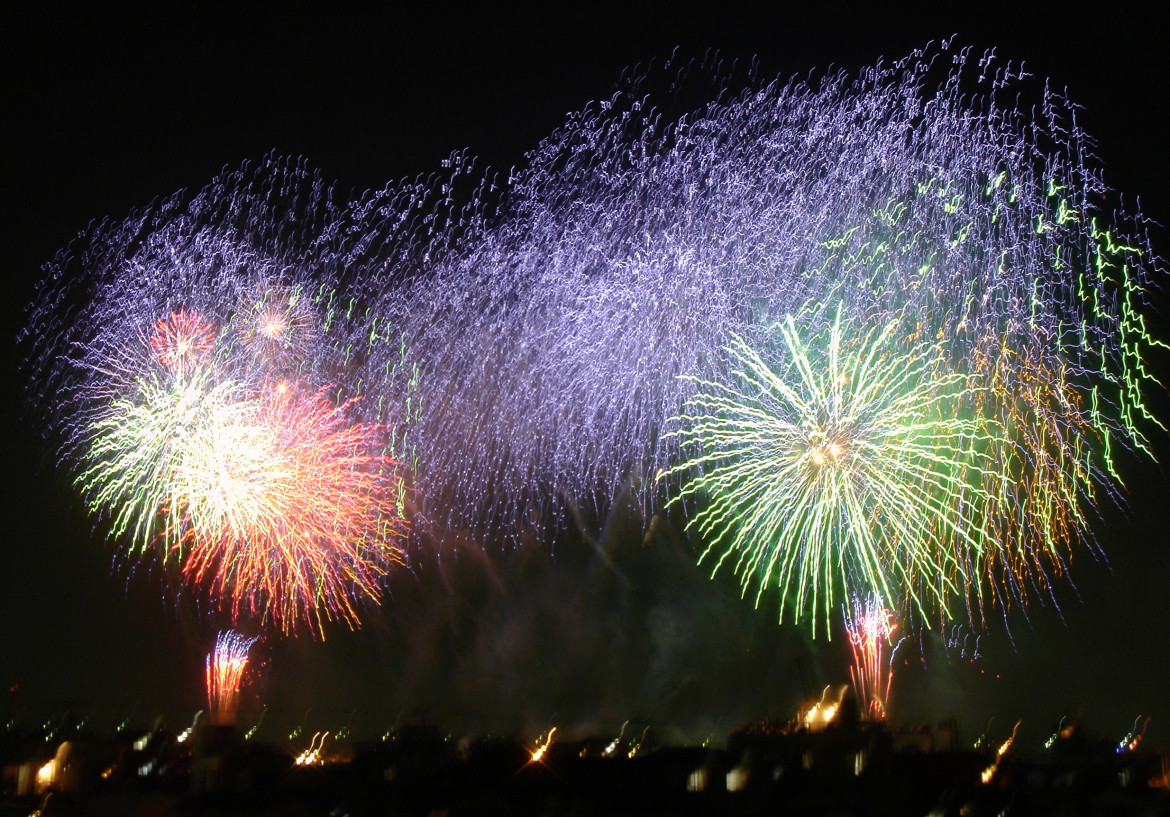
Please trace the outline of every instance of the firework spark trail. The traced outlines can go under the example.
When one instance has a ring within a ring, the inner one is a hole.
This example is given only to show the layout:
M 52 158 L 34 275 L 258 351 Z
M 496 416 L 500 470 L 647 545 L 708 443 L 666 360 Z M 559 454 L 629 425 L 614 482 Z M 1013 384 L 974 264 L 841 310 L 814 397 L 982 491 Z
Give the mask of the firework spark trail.
M 888 706 L 893 677 L 893 655 L 898 645 L 890 643 L 898 624 L 892 620 L 893 615 L 878 596 L 870 595 L 864 600 L 854 594 L 848 608 L 844 609 L 846 628 L 853 656 L 851 674 L 861 711 L 866 718 L 872 721 L 885 720 L 888 715 Z
M 260 639 L 246 637 L 232 630 L 223 630 L 217 636 L 215 646 L 205 659 L 205 674 L 211 724 L 219 726 L 235 725 L 242 682 L 248 664 L 250 648 Z
M 188 374 L 206 364 L 212 350 L 214 333 L 213 327 L 200 316 L 182 309 L 156 321 L 150 344 L 157 360 L 163 368 L 180 376 Z

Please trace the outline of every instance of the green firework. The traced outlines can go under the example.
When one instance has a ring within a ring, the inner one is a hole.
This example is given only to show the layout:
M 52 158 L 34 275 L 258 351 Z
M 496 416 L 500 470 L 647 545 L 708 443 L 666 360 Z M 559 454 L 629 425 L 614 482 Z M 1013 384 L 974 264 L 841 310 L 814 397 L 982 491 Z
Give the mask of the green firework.
M 907 597 L 919 610 L 947 604 L 967 584 L 966 566 L 955 557 L 957 541 L 969 552 L 983 548 L 967 531 L 975 473 L 985 472 L 986 426 L 962 415 L 958 408 L 974 387 L 968 376 L 945 369 L 940 349 L 904 332 L 902 319 L 868 329 L 854 325 L 839 310 L 830 325 L 803 334 L 791 316 L 779 328 L 784 365 L 777 368 L 737 335 L 726 349 L 734 368 L 727 383 L 700 381 L 700 390 L 688 402 L 676 434 L 690 457 L 665 475 L 684 475 L 684 485 L 671 504 L 700 493 L 707 499 L 688 524 L 708 542 L 701 560 L 715 559 L 712 572 L 731 562 L 747 593 L 754 583 L 756 605 L 771 586 L 781 593 L 780 617 L 810 618 L 813 632 L 836 611 L 835 595 L 868 587 L 890 598 Z

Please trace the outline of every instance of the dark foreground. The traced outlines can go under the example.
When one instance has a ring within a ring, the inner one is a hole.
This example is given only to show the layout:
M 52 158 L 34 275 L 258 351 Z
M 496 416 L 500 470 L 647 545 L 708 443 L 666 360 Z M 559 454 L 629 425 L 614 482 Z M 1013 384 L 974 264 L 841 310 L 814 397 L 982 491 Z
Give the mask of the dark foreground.
M 744 730 L 730 737 L 727 748 L 619 746 L 597 742 L 551 743 L 537 761 L 531 749 L 512 739 L 448 740 L 430 728 L 406 729 L 386 741 L 360 746 L 348 757 L 296 759 L 272 748 L 250 744 L 232 730 L 207 728 L 187 742 L 158 732 L 130 740 L 77 740 L 61 744 L 55 751 L 9 738 L 4 747 L 0 815 L 63 815 L 164 817 L 168 815 L 320 815 L 331 817 L 374 815 L 877 815 L 1170 815 L 1170 757 L 1148 752 L 1117 753 L 1109 747 L 1069 739 L 1040 757 L 1024 760 L 994 750 L 966 751 L 864 725 L 809 731 Z

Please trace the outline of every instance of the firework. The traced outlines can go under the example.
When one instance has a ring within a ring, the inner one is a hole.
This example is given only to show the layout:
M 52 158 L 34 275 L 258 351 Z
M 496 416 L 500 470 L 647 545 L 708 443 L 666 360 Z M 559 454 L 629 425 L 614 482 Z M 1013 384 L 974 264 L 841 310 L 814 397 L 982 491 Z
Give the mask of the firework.
M 618 496 L 631 492 L 649 505 L 658 497 L 649 477 L 667 470 L 661 489 L 675 492 L 687 482 L 680 436 L 668 433 L 701 388 L 727 376 L 720 351 L 736 336 L 755 349 L 768 345 L 772 326 L 812 304 L 840 304 L 852 326 L 869 327 L 893 321 L 936 351 L 944 371 L 975 381 L 961 410 L 986 424 L 967 476 L 973 494 L 961 501 L 970 540 L 946 532 L 949 570 L 976 614 L 986 606 L 1047 593 L 1079 543 L 1091 542 L 1090 523 L 1099 500 L 1117 492 L 1112 458 L 1122 449 L 1144 450 L 1142 391 L 1149 385 L 1141 291 L 1158 270 L 1139 217 L 1106 210 L 1106 189 L 1068 103 L 1014 65 L 944 45 L 851 77 L 843 73 L 786 83 L 668 63 L 664 83 L 703 93 L 704 76 L 723 93 L 696 112 L 655 108 L 654 76 L 637 76 L 602 103 L 585 108 L 538 146 L 495 198 L 458 157 L 432 190 L 400 189 L 361 200 L 344 254 L 346 267 L 379 283 L 363 301 L 383 331 L 404 343 L 383 343 L 362 359 L 361 378 L 376 393 L 418 371 L 417 415 L 409 433 L 426 456 L 415 474 L 425 524 L 523 536 L 547 517 L 602 518 Z M 433 218 L 403 218 L 403 197 L 418 214 L 435 195 L 471 187 L 470 202 L 449 204 Z
M 156 321 L 150 344 L 158 361 L 163 367 L 179 376 L 186 374 L 206 363 L 213 346 L 213 327 L 198 315 L 180 310 Z
M 714 570 L 730 558 L 746 589 L 756 583 L 756 603 L 773 584 L 796 620 L 811 615 L 814 634 L 819 620 L 827 623 L 834 595 L 860 581 L 891 596 L 906 594 L 921 607 L 925 598 L 943 605 L 966 581 L 950 543 L 968 536 L 963 515 L 966 470 L 974 466 L 966 455 L 979 426 L 956 415 L 960 399 L 970 387 L 968 377 L 943 370 L 935 346 L 906 347 L 900 322 L 860 332 L 852 331 L 839 311 L 830 326 L 803 339 L 792 318 L 779 328 L 786 367 L 777 370 L 738 337 L 728 349 L 736 380 L 735 384 L 706 383 L 686 407 L 692 413 L 678 434 L 686 446 L 699 452 L 674 470 L 694 474 L 674 502 L 701 491 L 709 500 L 689 523 L 711 543 L 703 558 L 714 556 Z
M 888 703 L 893 677 L 893 653 L 898 646 L 890 642 L 897 628 L 892 613 L 877 596 L 871 596 L 864 601 L 855 596 L 851 600 L 851 607 L 845 610 L 846 629 L 853 656 L 851 674 L 857 698 L 864 716 L 871 721 L 885 720 L 888 713 Z
M 322 755 L 326 740 L 329 736 L 329 731 L 323 732 L 316 732 L 312 738 L 309 747 L 296 756 L 294 763 L 297 765 L 304 765 L 311 766 L 323 764 Z
M 156 557 L 234 619 L 273 623 L 288 633 L 303 628 L 322 635 L 325 621 L 340 620 L 356 627 L 361 603 L 378 597 L 383 575 L 402 558 L 404 481 L 387 425 L 362 421 L 358 385 L 342 377 L 355 358 L 341 324 L 362 319 L 339 305 L 321 236 L 338 218 L 326 187 L 299 166 L 273 163 L 226 174 L 195 195 L 179 194 L 120 224 L 99 224 L 56 260 L 61 287 L 48 289 L 34 313 L 33 326 L 59 325 L 58 335 L 37 334 L 30 366 L 58 390 L 42 411 L 91 513 L 108 521 L 109 534 L 137 557 Z M 381 417 L 401 425 L 395 399 L 379 399 Z
M 251 648 L 258 638 L 247 638 L 232 630 L 224 630 L 217 635 L 215 647 L 206 657 L 206 684 L 212 725 L 225 726 L 234 725 L 239 702 L 239 695 Z
M 828 685 L 823 689 L 819 698 L 807 701 L 800 706 L 797 713 L 797 722 L 806 729 L 812 732 L 820 731 L 832 723 L 839 712 L 848 686 L 842 685 L 836 689 L 835 699 L 831 694 L 832 685 Z
M 249 287 L 241 294 L 235 318 L 236 330 L 244 347 L 255 357 L 257 367 L 264 371 L 280 370 L 296 372 L 298 366 L 313 359 L 313 351 L 320 338 L 320 320 L 301 287 L 266 286 L 262 282 Z
M 761 592 L 772 585 L 795 617 L 826 621 L 841 591 L 873 592 L 946 617 L 1048 597 L 1077 549 L 1094 546 L 1091 527 L 1100 504 L 1122 494 L 1115 461 L 1123 450 L 1149 454 L 1149 349 L 1143 294 L 1163 269 L 1150 247 L 1142 214 L 1116 210 L 1071 103 L 1012 64 L 944 43 L 851 76 L 843 72 L 786 82 L 669 61 L 660 73 L 633 75 L 608 98 L 573 114 L 504 181 L 455 153 L 438 174 L 342 201 L 300 164 L 274 161 L 223 175 L 196 195 L 178 194 L 119 223 L 98 224 L 52 262 L 25 335 L 35 403 L 93 508 L 145 552 L 158 535 L 199 517 L 217 532 L 236 522 L 200 492 L 216 445 L 263 446 L 281 400 L 271 390 L 287 381 L 303 409 L 325 390 L 370 444 L 378 426 L 381 464 L 363 459 L 363 472 L 401 462 L 414 490 L 391 486 L 397 518 L 408 512 L 420 533 L 527 541 L 570 518 L 588 526 L 631 499 L 651 509 L 669 495 L 690 513 L 711 561 L 730 561 Z M 157 405 L 159 436 L 139 440 L 150 462 L 111 465 L 131 440 L 114 439 L 114 414 Z M 780 446 L 736 443 L 730 433 L 759 434 L 752 418 L 773 411 L 790 426 Z M 234 560 L 199 556 L 200 585 L 228 593 Z M 174 429 L 189 416 L 198 425 L 190 468 L 177 466 Z M 173 393 L 190 381 L 212 400 L 192 415 Z M 161 550 L 204 553 L 195 539 L 173 534 Z M 834 361 L 850 380 L 842 387 L 827 383 L 816 368 Z M 747 484 L 753 467 L 768 470 L 782 485 Z M 848 401 L 868 418 L 858 427 L 833 402 Z M 710 103 L 692 111 L 671 106 L 709 92 Z M 207 542 L 237 542 L 252 521 Z M 803 511 L 757 505 L 785 499 Z M 181 492 L 166 483 L 182 471 Z
M 186 455 L 173 474 L 171 486 L 178 505 L 183 538 L 183 569 L 195 585 L 209 587 L 211 597 L 228 601 L 234 617 L 271 618 L 287 631 L 304 622 L 319 633 L 324 620 L 340 619 L 356 625 L 360 620 L 354 600 L 378 598 L 380 583 L 390 565 L 401 559 L 396 543 L 402 534 L 397 505 L 401 483 L 379 449 L 380 428 L 351 422 L 347 416 L 348 405 L 335 406 L 321 393 L 305 393 L 294 384 L 279 383 L 264 389 L 255 401 L 235 406 L 185 440 Z
M 376 598 L 386 569 L 400 558 L 402 480 L 383 451 L 385 443 L 381 427 L 352 422 L 349 403 L 333 404 L 324 391 L 308 392 L 301 383 L 278 381 L 254 390 L 202 368 L 189 377 L 139 379 L 132 394 L 108 402 L 87 429 L 78 484 L 95 512 L 110 516 L 114 535 L 130 537 L 140 551 L 156 550 L 175 559 L 186 578 L 238 618 L 272 620 L 287 632 L 303 624 L 319 634 L 325 621 L 339 619 L 354 625 L 360 621 L 355 601 Z
M 553 737 L 557 729 L 555 726 L 539 738 L 534 748 L 530 750 L 530 758 L 529 763 L 543 763 L 548 750 L 551 746 L 553 742 Z
M 157 548 L 165 557 L 175 540 L 171 532 L 177 528 L 171 479 L 185 458 L 190 435 L 202 425 L 222 420 L 234 406 L 233 383 L 208 383 L 206 372 L 198 372 L 194 377 L 171 380 L 152 373 L 135 382 L 130 391 L 103 404 L 79 434 L 76 443 L 81 452 L 77 483 L 93 513 L 109 517 L 112 536 L 129 539 L 131 546 L 141 554 Z M 161 535 L 166 541 L 158 548 Z

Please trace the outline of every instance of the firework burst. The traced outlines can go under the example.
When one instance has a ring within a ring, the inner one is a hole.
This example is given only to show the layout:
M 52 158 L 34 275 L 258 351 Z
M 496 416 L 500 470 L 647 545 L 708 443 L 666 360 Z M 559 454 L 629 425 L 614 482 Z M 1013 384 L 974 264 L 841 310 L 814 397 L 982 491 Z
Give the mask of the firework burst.
M 828 623 L 835 595 L 861 582 L 891 596 L 908 595 L 916 605 L 945 604 L 967 580 L 952 552 L 952 541 L 967 538 L 965 469 L 974 466 L 965 455 L 981 428 L 957 415 L 961 397 L 970 387 L 969 378 L 943 370 L 936 347 L 907 345 L 900 322 L 858 332 L 838 312 L 829 326 L 802 337 L 792 318 L 779 328 L 785 365 L 776 368 L 738 337 L 728 349 L 735 380 L 730 384 L 703 382 L 676 434 L 694 455 L 674 470 L 693 475 L 673 502 L 701 492 L 709 499 L 689 523 L 711 542 L 702 559 L 714 558 L 714 570 L 730 559 L 747 589 L 754 582 L 757 605 L 767 588 L 776 586 L 794 618 L 811 617 L 814 633 L 819 622 Z
M 166 369 L 181 377 L 207 363 L 214 343 L 212 325 L 196 314 L 180 310 L 156 321 L 150 344 L 158 362 Z
M 257 368 L 268 373 L 274 370 L 296 372 L 298 366 L 314 359 L 313 351 L 320 338 L 320 320 L 301 287 L 265 287 L 262 283 L 248 287 L 240 297 L 237 313 L 234 318 L 237 333 L 244 347 L 254 356 Z
M 78 434 L 75 444 L 80 453 L 77 484 L 93 513 L 111 519 L 111 534 L 118 538 L 128 537 L 131 548 L 141 554 L 156 548 L 178 525 L 174 512 L 172 478 L 187 457 L 187 443 L 200 427 L 221 421 L 236 402 L 232 383 L 209 383 L 206 372 L 198 371 L 190 377 L 171 379 L 152 372 L 133 383 L 131 390 L 101 405 Z M 167 542 L 159 550 L 165 555 L 170 548 Z
M 397 511 L 403 485 L 391 462 L 378 452 L 385 446 L 380 427 L 351 422 L 347 404 L 333 405 L 323 393 L 306 393 L 296 385 L 281 382 L 264 389 L 253 401 L 234 406 L 185 440 L 186 456 L 175 470 L 170 486 L 179 510 L 183 570 L 195 585 L 208 588 L 211 596 L 229 604 L 234 617 L 271 618 L 287 631 L 304 622 L 319 633 L 325 620 L 341 619 L 355 626 L 360 620 L 356 600 L 378 601 L 381 581 L 390 566 L 401 559 L 402 516 Z

